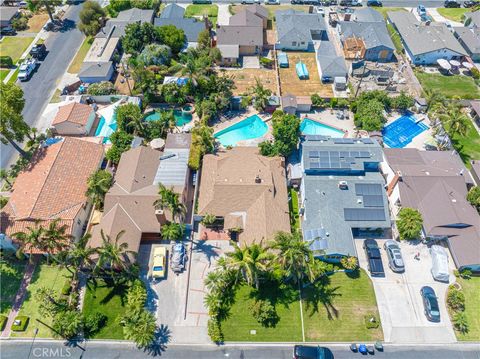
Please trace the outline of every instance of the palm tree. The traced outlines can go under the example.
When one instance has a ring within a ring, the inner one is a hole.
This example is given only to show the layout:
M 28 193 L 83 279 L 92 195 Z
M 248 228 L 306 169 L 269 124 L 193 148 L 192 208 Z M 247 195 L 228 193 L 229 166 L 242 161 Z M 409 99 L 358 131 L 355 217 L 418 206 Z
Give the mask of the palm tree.
M 136 311 L 127 318 L 123 320 L 123 329 L 125 338 L 129 340 L 133 340 L 139 348 L 145 348 L 149 346 L 154 341 L 155 337 L 155 331 L 157 330 L 156 319 L 153 314 L 144 309 L 140 311 Z
M 161 123 L 162 133 L 162 138 L 166 138 L 167 134 L 172 131 L 175 127 L 176 124 L 173 110 L 160 110 L 158 111 L 159 115 L 159 120 L 157 120 Z
M 113 177 L 109 171 L 103 170 L 98 170 L 90 176 L 87 181 L 87 187 L 86 196 L 89 197 L 96 208 L 101 208 L 103 205 L 104 198 L 106 194 L 110 188 L 112 184 Z
M 128 122 L 127 127 L 133 129 L 133 134 L 136 136 L 143 136 L 145 132 L 145 126 L 144 119 L 141 117 L 132 117 L 130 122 Z
M 445 97 L 437 91 L 432 90 L 427 88 L 423 92 L 423 94 L 426 100 L 427 104 L 427 113 L 433 105 L 440 103 L 444 103 L 445 101 Z
M 43 227 L 39 225 L 40 221 L 35 221 L 35 226 L 33 227 L 28 226 L 26 232 L 17 232 L 11 236 L 20 241 L 20 249 L 24 254 L 26 249 L 30 250 L 30 252 L 34 249 L 40 249 L 42 246 L 43 238 L 45 231 Z M 33 261 L 32 258 L 34 257 L 30 254 L 29 261 L 32 265 Z
M 172 217 L 173 223 L 177 219 L 179 219 L 179 223 L 182 220 L 186 213 L 186 209 L 185 204 L 181 203 L 179 194 L 174 191 L 173 187 L 169 189 L 164 186 L 163 184 L 159 183 L 159 189 L 158 193 L 160 197 L 152 205 L 157 209 L 163 210 L 168 209 Z
M 72 275 L 72 282 L 75 282 L 79 271 L 81 270 L 82 266 L 86 265 L 89 266 L 93 264 L 92 256 L 96 253 L 96 248 L 88 247 L 87 244 L 92 234 L 87 233 L 81 238 L 77 241 L 71 241 L 69 247 L 65 250 L 58 253 L 54 258 L 57 261 L 69 271 Z
M 48 227 L 44 232 L 42 244 L 42 249 L 48 254 L 47 259 L 47 263 L 48 263 L 50 255 L 64 249 L 69 245 L 69 241 L 72 237 L 66 233 L 68 227 L 65 225 L 59 225 L 59 219 L 54 219 L 56 220 L 51 221 Z
M 12 185 L 9 179 L 9 172 L 5 169 L 0 169 L 0 179 L 5 181 L 5 182 L 8 186 L 10 189 L 12 186 Z
M 162 238 L 163 238 L 170 241 L 174 240 L 181 240 L 183 236 L 184 230 L 184 225 L 176 223 L 168 223 L 161 226 L 161 232 Z
M 258 78 L 255 78 L 256 84 L 251 88 L 251 92 L 254 96 L 254 105 L 255 109 L 259 111 L 262 110 L 262 111 L 266 108 L 268 104 L 268 100 L 272 93 L 273 92 L 269 89 L 265 88 L 259 80 Z
M 103 234 L 105 233 L 101 229 L 102 246 L 97 249 L 98 259 L 95 270 L 99 269 L 108 272 L 113 278 L 115 271 L 127 272 L 129 262 L 128 255 L 135 255 L 135 252 L 128 250 L 128 245 L 126 242 L 120 243 L 119 242 L 125 231 L 121 230 L 112 241 L 111 236 Z

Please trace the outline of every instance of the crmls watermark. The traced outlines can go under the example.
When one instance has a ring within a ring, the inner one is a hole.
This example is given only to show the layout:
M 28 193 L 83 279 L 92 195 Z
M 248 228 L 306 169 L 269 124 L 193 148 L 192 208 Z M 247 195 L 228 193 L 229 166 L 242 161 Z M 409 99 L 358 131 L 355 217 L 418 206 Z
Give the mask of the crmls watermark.
M 49 348 L 35 347 L 32 352 L 32 356 L 36 358 L 69 358 L 71 357 L 71 353 L 70 348 Z

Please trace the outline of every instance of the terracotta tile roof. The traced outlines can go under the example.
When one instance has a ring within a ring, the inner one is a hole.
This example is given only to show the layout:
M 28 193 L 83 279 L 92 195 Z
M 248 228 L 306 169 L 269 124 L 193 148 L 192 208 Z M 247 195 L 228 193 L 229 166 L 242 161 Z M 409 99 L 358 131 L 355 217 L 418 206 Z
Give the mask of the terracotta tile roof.
M 91 114 L 94 110 L 88 105 L 74 102 L 60 107 L 52 123 L 54 125 L 65 122 L 70 122 L 82 125 L 86 125 Z
M 256 147 L 236 147 L 232 149 L 219 152 L 214 155 L 208 155 L 204 156 L 199 198 L 199 214 L 204 215 L 208 213 L 220 216 L 225 218 L 224 227 L 242 227 L 243 231 L 240 235 L 240 240 L 248 242 L 270 239 L 276 231 L 290 231 L 288 200 L 285 172 L 282 159 L 278 157 L 272 158 L 261 156 Z

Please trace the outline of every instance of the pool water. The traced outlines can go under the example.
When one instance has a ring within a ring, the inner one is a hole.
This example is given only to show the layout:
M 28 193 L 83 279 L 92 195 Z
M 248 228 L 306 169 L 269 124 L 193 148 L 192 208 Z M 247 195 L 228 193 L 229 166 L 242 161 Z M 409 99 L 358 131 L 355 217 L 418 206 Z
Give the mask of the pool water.
M 234 146 L 240 141 L 255 139 L 263 136 L 267 133 L 268 127 L 262 120 L 258 115 L 253 115 L 215 134 L 214 137 L 224 146 Z
M 105 144 L 110 143 L 109 138 L 116 130 L 117 128 L 116 118 L 115 114 L 110 125 L 106 125 L 106 121 L 104 117 L 100 117 L 95 134 L 95 137 L 103 137 L 103 143 Z
M 182 126 L 192 121 L 192 114 L 187 113 L 183 113 L 183 111 L 181 110 L 174 110 L 174 112 L 175 122 L 176 126 Z M 152 121 L 159 120 L 160 118 L 160 113 L 156 111 L 154 111 L 145 116 L 145 120 L 148 121 Z
M 428 129 L 428 126 L 421 122 L 415 124 L 416 118 L 408 115 L 404 115 L 388 125 L 384 127 L 382 132 L 384 144 L 391 148 L 402 148 L 409 144 L 413 139 L 421 133 Z
M 340 130 L 322 123 L 306 118 L 300 123 L 300 130 L 302 134 L 307 135 L 320 135 L 334 137 L 338 138 L 344 137 L 344 132 Z

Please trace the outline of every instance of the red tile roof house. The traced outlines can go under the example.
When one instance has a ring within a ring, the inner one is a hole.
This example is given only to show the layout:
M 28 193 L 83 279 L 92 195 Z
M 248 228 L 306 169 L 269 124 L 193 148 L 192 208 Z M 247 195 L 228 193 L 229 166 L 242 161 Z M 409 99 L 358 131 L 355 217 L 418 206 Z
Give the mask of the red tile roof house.
M 84 104 L 74 102 L 63 106 L 60 106 L 56 115 L 52 123 L 52 125 L 58 135 L 83 136 L 88 135 L 95 120 L 96 115 L 94 110 L 91 106 Z
M 12 234 L 22 231 L 27 231 L 27 227 L 34 227 L 35 221 L 39 221 L 41 226 L 46 227 L 54 220 L 59 219 L 59 225 L 67 225 L 67 234 L 75 238 L 81 237 L 88 220 L 91 207 L 86 195 L 88 177 L 99 168 L 104 157 L 103 145 L 84 139 L 68 137 L 58 142 L 39 149 L 35 154 L 29 167 L 18 175 L 13 186 L 8 204 L 2 209 L 0 216 L 0 243 L 0 248 L 16 247 L 18 243 L 11 239 Z M 26 253 L 45 253 L 37 248 L 32 248 Z

